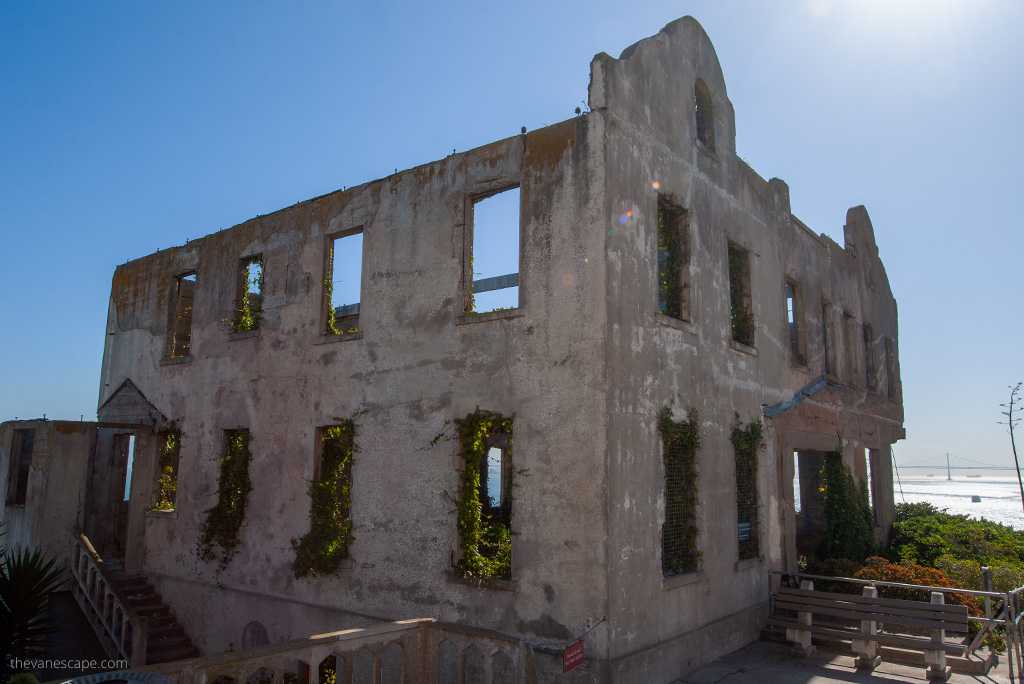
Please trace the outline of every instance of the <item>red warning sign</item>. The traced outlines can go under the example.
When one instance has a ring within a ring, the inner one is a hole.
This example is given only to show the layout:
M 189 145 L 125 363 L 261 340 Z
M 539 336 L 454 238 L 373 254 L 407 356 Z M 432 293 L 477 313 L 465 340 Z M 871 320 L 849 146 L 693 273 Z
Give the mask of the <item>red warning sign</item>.
M 584 642 L 582 640 L 569 646 L 563 650 L 563 674 L 567 673 L 584 662 Z

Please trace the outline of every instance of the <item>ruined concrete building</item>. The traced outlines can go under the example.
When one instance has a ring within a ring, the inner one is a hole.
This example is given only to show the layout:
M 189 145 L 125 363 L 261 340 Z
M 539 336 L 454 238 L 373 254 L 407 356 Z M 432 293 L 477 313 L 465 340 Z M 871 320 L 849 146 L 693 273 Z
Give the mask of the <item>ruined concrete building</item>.
M 549 643 L 568 642 L 604 618 L 585 638 L 587 662 L 573 674 L 581 681 L 665 682 L 757 638 L 768 606 L 768 569 L 796 570 L 798 556 L 812 553 L 823 528 L 817 484 L 822 457 L 838 445 L 855 475 L 869 478 L 878 535 L 884 535 L 894 516 L 889 446 L 904 436 L 896 307 L 865 208 L 847 211 L 843 246 L 815 233 L 791 213 L 787 184 L 763 179 L 736 155 L 734 111 L 714 48 L 698 23 L 687 16 L 613 57 L 601 53 L 592 60 L 588 113 L 309 201 L 120 266 L 113 278 L 96 425 L 8 422 L 0 432 L 7 482 L 5 517 L 18 539 L 59 538 L 76 522 L 104 556 L 122 556 L 126 567 L 148 575 L 203 654 L 383 621 L 427 616 Z M 519 253 L 515 272 L 480 271 L 488 255 L 477 218 L 494 199 L 511 197 L 518 209 L 505 252 Z M 355 295 L 338 296 L 336 264 L 359 276 Z M 537 669 L 542 680 L 562 666 L 538 650 Z M 63 508 L 51 503 L 54 488 L 78 493 Z M 508 297 L 505 309 L 482 303 L 495 291 Z M 129 457 L 133 459 L 127 503 L 120 496 Z

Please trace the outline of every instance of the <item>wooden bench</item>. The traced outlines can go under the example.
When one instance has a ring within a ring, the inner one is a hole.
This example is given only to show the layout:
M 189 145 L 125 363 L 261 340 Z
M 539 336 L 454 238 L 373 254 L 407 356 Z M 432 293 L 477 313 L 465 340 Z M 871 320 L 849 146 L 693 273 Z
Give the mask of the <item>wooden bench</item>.
M 946 642 L 945 630 L 967 633 L 968 629 L 968 609 L 964 606 L 944 604 L 944 593 L 932 591 L 930 603 L 877 597 L 877 588 L 864 586 L 863 596 L 814 591 L 812 581 L 802 581 L 800 589 L 781 587 L 777 592 L 773 613 L 767 621 L 768 625 L 785 628 L 788 640 L 794 643 L 793 653 L 807 656 L 815 650 L 811 643 L 812 634 L 850 640 L 857 656 L 856 667 L 874 668 L 881 661 L 876 651 L 879 645 L 924 652 L 929 679 L 948 680 L 950 670 L 946 665 L 946 654 L 963 656 L 967 646 Z M 881 624 L 905 627 L 910 631 L 927 630 L 928 636 L 879 634 L 878 629 Z M 860 623 L 860 628 L 813 624 L 813 615 L 835 621 L 854 621 Z M 796 612 L 796 618 L 779 615 L 779 611 Z

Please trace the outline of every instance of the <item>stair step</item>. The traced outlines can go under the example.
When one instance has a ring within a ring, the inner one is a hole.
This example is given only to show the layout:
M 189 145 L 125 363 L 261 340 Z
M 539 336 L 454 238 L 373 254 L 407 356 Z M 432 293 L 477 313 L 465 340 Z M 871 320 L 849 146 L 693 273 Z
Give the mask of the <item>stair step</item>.
M 155 617 L 161 617 L 165 615 L 169 615 L 170 611 L 168 607 L 162 603 L 154 604 L 133 607 L 138 615 L 152 618 Z
M 162 597 L 159 594 L 151 593 L 149 594 L 137 594 L 128 596 L 127 599 L 134 609 L 142 606 L 157 605 L 163 605 Z
M 120 571 L 115 571 L 113 574 L 114 579 L 120 587 L 127 587 L 139 584 L 144 584 L 148 583 L 148 579 L 145 575 L 135 574 L 126 574 Z
M 147 577 L 139 574 L 127 574 L 119 570 L 114 573 L 115 580 L 134 611 L 140 616 L 148 618 L 147 664 L 157 664 L 198 657 L 200 652 L 193 645 L 189 637 Z
M 199 657 L 199 650 L 191 646 L 187 648 L 182 648 L 171 651 L 166 651 L 160 652 L 151 656 L 147 653 L 147 665 L 151 665 L 172 662 L 178 660 L 189 659 Z
M 185 635 L 183 627 L 171 618 L 172 622 L 154 627 L 151 623 L 148 632 L 148 637 L 150 641 L 174 638 Z
M 149 633 L 169 627 L 179 626 L 175 617 L 168 612 L 167 614 L 148 617 Z
M 190 648 L 192 645 L 190 640 L 184 634 L 176 637 L 149 641 L 147 647 L 147 654 L 154 654 L 171 651 L 175 651 L 184 648 Z

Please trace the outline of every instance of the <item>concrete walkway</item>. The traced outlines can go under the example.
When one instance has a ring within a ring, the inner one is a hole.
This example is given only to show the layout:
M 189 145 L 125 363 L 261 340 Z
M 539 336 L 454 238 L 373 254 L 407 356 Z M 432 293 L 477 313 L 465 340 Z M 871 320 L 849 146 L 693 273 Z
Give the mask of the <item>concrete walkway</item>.
M 809 658 L 801 658 L 790 655 L 790 645 L 759 640 L 677 680 L 671 684 L 835 684 L 855 682 L 874 684 L 887 684 L 891 682 L 921 683 L 928 682 L 924 668 L 904 665 L 883 663 L 873 671 L 855 669 L 853 656 L 821 650 Z M 988 675 L 967 675 L 953 673 L 948 684 L 1011 684 L 1008 672 L 1007 655 L 1003 654 Z

